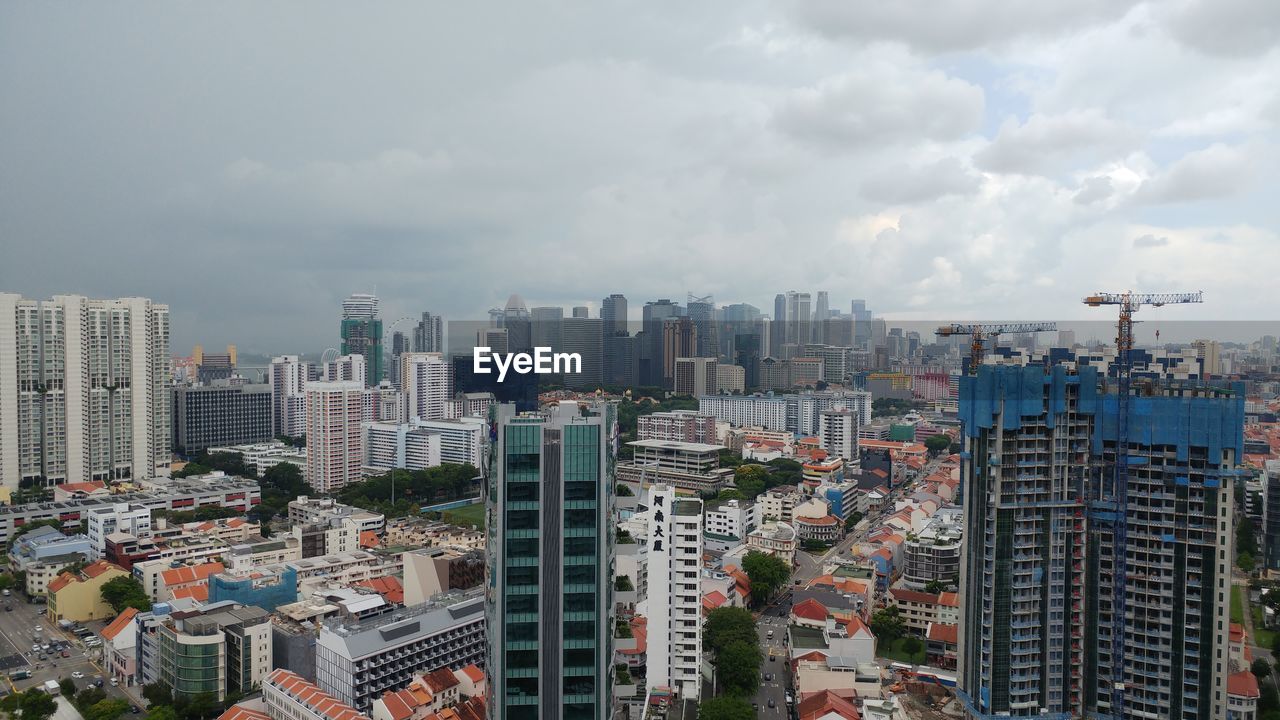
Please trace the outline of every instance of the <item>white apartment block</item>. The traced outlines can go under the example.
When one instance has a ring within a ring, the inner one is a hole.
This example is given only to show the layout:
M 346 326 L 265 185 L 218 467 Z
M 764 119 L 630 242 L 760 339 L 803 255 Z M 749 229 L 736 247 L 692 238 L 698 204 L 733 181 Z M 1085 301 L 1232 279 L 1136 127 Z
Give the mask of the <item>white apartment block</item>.
M 305 448 L 299 448 L 277 441 L 266 443 L 258 443 L 230 446 L 212 447 L 208 449 L 209 454 L 224 453 L 232 453 L 239 454 L 244 462 L 253 468 L 259 475 L 269 468 L 281 462 L 292 462 L 301 468 L 305 468 Z M 299 420 L 303 417 L 303 413 L 299 413 Z M 305 404 L 305 395 L 302 400 Z
M 701 500 L 679 497 L 671 486 L 654 486 L 649 514 L 647 585 L 648 640 L 646 681 L 649 687 L 666 686 L 676 689 L 682 698 L 697 698 L 700 686 L 700 665 L 702 650 L 701 560 L 703 548 L 703 509 Z
M 169 331 L 169 308 L 144 298 L 96 300 L 74 295 L 55 296 L 49 301 L 27 300 L 16 294 L 0 293 L 0 485 L 16 489 L 23 480 L 50 484 L 99 480 L 147 479 L 168 475 L 172 448 Z
M 827 452 L 829 457 L 838 457 L 851 462 L 859 461 L 858 432 L 858 416 L 855 411 L 847 409 L 824 410 L 819 413 L 818 435 L 821 448 Z
M 705 395 L 699 397 L 699 413 L 714 415 L 717 419 L 735 426 L 756 426 L 769 430 L 787 430 L 787 401 L 781 397 L 755 395 L 749 396 L 737 396 Z
M 302 361 L 295 355 L 273 357 L 270 368 L 270 382 L 272 389 L 272 407 L 273 435 L 302 436 L 305 432 L 305 388 L 311 372 L 311 364 Z
M 727 500 L 714 507 L 707 508 L 705 516 L 705 534 L 731 539 L 740 542 L 756 527 L 755 506 L 749 502 L 738 500 Z
M 763 523 L 770 520 L 775 521 L 790 522 L 792 518 L 794 509 L 798 502 L 802 499 L 792 486 L 784 488 L 773 488 L 760 495 L 756 501 L 756 512 L 757 522 Z
M 717 366 L 715 392 L 727 394 L 745 392 L 745 368 L 738 365 L 721 364 Z
M 698 396 L 712 394 L 717 392 L 717 359 L 708 357 L 692 357 L 688 358 L 676 358 L 674 372 L 674 392 Z
M 447 418 L 454 419 L 466 417 L 487 418 L 489 407 L 496 403 L 495 396 L 487 391 L 480 393 L 460 393 L 447 403 Z
M 420 420 L 411 423 L 414 427 L 427 430 L 440 435 L 440 459 L 442 463 L 469 464 L 477 468 L 482 468 L 487 442 L 487 426 L 485 420 L 480 418 L 462 418 L 453 420 Z
M 451 367 L 442 352 L 407 352 L 400 356 L 401 368 L 400 372 L 401 388 L 406 398 L 405 419 L 438 420 L 445 419 L 449 414 L 449 402 L 452 398 Z
M 107 537 L 116 532 L 123 532 L 141 538 L 150 536 L 152 528 L 151 509 L 143 505 L 124 503 L 115 503 L 108 506 L 95 508 L 88 511 L 86 519 L 93 560 L 101 559 L 106 549 Z
M 325 363 L 323 377 L 324 382 L 357 382 L 361 388 L 365 387 L 366 373 L 366 359 L 364 355 L 358 354 L 343 355 L 330 362 Z
M 670 440 L 682 442 L 716 444 L 716 416 L 688 411 L 672 411 L 642 415 L 637 418 L 637 440 Z
M 357 522 L 360 532 L 370 531 L 381 535 L 385 528 L 385 515 L 341 504 L 329 498 L 311 498 L 307 496 L 300 496 L 288 504 L 288 520 L 290 525 L 326 523 L 332 518 L 350 516 Z
M 306 481 L 321 493 L 330 493 L 362 479 L 361 469 L 364 459 L 364 435 L 362 426 L 363 382 L 317 382 L 309 384 L 306 391 L 307 401 L 306 424 L 307 450 Z
M 369 474 L 380 474 L 393 469 L 420 470 L 441 465 L 441 435 L 430 430 L 403 423 L 365 423 L 365 472 Z
M 405 395 L 390 385 L 389 381 L 383 381 L 379 386 L 365 389 L 363 394 L 362 409 L 362 418 L 364 422 L 399 422 L 404 418 Z

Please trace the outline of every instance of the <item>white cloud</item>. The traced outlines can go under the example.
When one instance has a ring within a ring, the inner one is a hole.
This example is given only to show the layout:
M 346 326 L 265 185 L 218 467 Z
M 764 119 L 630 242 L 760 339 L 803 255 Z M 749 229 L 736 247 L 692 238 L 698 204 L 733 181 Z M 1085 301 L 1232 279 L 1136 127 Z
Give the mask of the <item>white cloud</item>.
M 946 157 L 934 162 L 917 166 L 894 165 L 873 174 L 863 182 L 860 189 L 863 196 L 872 200 L 891 204 L 924 202 L 950 195 L 968 195 L 977 191 L 982 181 L 980 176 L 955 157 Z
M 1096 109 L 1052 115 L 1033 114 L 1024 124 L 1011 117 L 1003 123 L 995 140 L 974 157 L 978 167 L 997 172 L 1026 173 L 1046 173 L 1059 169 L 1091 164 L 1130 149 L 1136 142 L 1135 132 Z
M 1169 245 L 1169 240 L 1167 236 L 1156 236 L 1149 233 L 1139 236 L 1133 240 L 1133 246 L 1135 249 L 1142 248 L 1148 248 L 1165 247 Z
M 1152 204 L 1183 203 L 1230 196 L 1250 186 L 1260 172 L 1260 158 L 1255 149 L 1216 143 L 1207 148 L 1187 154 L 1172 164 L 1164 173 L 1151 178 L 1138 189 L 1135 198 L 1138 202 Z
M 1264 0 L 1182 0 L 1170 3 L 1164 19 L 1171 33 L 1180 41 L 1207 54 L 1235 57 L 1258 55 L 1272 50 L 1280 41 L 1280 3 Z

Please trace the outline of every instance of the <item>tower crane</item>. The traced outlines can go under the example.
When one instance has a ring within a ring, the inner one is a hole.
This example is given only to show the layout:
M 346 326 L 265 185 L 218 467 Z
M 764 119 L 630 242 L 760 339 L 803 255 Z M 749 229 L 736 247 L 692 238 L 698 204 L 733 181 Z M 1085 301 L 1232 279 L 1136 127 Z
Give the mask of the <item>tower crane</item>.
M 1025 323 L 963 324 L 952 324 L 939 327 L 935 332 L 939 337 L 949 337 L 961 335 L 971 336 L 969 375 L 975 375 L 982 360 L 985 340 L 1009 333 L 1027 333 L 1053 331 L 1057 330 L 1055 322 L 1030 322 Z
M 1123 716 L 1124 686 L 1123 644 L 1125 631 L 1127 568 L 1126 559 L 1127 530 L 1128 436 L 1130 390 L 1132 370 L 1132 351 L 1134 347 L 1133 315 L 1144 305 L 1158 307 L 1169 304 L 1202 303 L 1202 292 L 1186 293 L 1126 293 L 1097 293 L 1083 298 L 1083 303 L 1091 307 L 1114 305 L 1119 307 L 1119 318 L 1117 328 L 1117 373 L 1118 395 L 1117 441 L 1111 502 L 1114 506 L 1112 526 L 1114 580 L 1113 584 L 1111 669 L 1113 685 L 1111 715 L 1118 718 Z

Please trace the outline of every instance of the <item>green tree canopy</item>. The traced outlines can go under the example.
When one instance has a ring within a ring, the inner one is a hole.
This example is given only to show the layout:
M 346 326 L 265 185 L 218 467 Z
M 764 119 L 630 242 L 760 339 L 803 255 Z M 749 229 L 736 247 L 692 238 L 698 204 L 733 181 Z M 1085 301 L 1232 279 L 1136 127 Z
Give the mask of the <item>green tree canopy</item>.
M 1263 658 L 1259 657 L 1252 662 L 1250 670 L 1259 680 L 1269 678 L 1271 674 L 1271 665 Z
M 939 434 L 927 438 L 924 443 L 927 449 L 931 455 L 936 456 L 944 451 L 949 449 L 951 444 L 951 440 L 946 434 Z
M 122 612 L 127 608 L 132 607 L 141 611 L 149 611 L 152 606 L 150 599 L 139 581 L 131 576 L 121 576 L 112 579 L 103 584 L 100 591 L 101 597 L 118 613 Z
M 766 479 L 770 473 L 763 465 L 749 464 L 738 465 L 735 471 L 734 486 L 747 500 L 753 500 L 766 490 Z
M 46 720 L 56 712 L 57 704 L 53 698 L 38 688 L 31 688 L 22 693 L 18 703 L 21 713 L 21 720 Z
M 738 640 L 729 644 L 716 654 L 715 662 L 718 681 L 725 694 L 747 696 L 755 693 L 759 686 L 760 675 L 761 651 L 757 642 L 746 642 Z
M 743 607 L 723 606 L 710 611 L 704 623 L 704 643 L 707 650 L 716 654 L 734 641 L 757 643 L 759 638 L 755 619 L 752 613 Z
M 173 706 L 168 704 L 164 705 L 154 705 L 149 708 L 145 716 L 145 720 L 179 720 L 176 712 Z
M 65 695 L 68 699 L 73 701 L 77 708 L 81 710 L 82 714 L 90 707 L 97 703 L 107 699 L 107 695 L 105 691 L 96 687 L 89 685 L 73 695 Z
M 892 642 L 902 635 L 904 631 L 904 625 L 898 608 L 895 606 L 877 610 L 873 613 L 870 625 L 873 633 L 880 642 L 887 643 Z
M 725 695 L 711 698 L 704 701 L 698 706 L 697 720 L 755 720 L 757 714 L 749 702 L 743 698 Z
M 99 701 L 81 710 L 84 720 L 115 720 L 123 715 L 129 709 L 130 704 L 124 700 L 116 698 L 108 698 Z
M 162 681 L 144 685 L 142 690 L 142 694 L 144 698 L 152 708 L 159 706 L 171 706 L 173 703 L 173 697 L 171 689 L 167 684 Z
M 784 561 L 777 557 L 772 555 L 752 550 L 743 557 L 743 569 L 747 573 L 751 586 L 751 597 L 754 604 L 758 605 L 763 603 L 779 589 L 785 585 L 789 578 L 791 570 Z

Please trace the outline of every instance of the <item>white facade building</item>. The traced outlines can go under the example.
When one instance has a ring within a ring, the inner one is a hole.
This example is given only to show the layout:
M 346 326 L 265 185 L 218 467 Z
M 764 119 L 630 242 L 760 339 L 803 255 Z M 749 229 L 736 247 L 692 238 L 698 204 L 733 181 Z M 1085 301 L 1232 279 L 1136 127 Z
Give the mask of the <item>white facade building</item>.
M 410 424 L 392 423 L 365 423 L 365 469 L 367 473 L 378 474 L 394 469 L 420 470 L 441 465 L 441 434 L 422 428 L 417 428 Z
M 310 486 L 323 493 L 333 492 L 347 485 L 361 480 L 361 470 L 364 460 L 364 435 L 362 426 L 363 382 L 319 382 L 309 384 L 306 391 L 307 401 L 306 427 L 307 445 L 306 479 Z
M 743 543 L 747 535 L 756 527 L 755 508 L 753 504 L 740 500 L 729 500 L 706 510 L 705 521 L 705 531 L 708 543 L 719 542 L 728 546 L 720 549 L 725 549 Z
M 698 698 L 700 684 L 699 666 L 702 653 L 702 628 L 700 579 L 703 511 L 701 500 L 681 498 L 671 486 L 655 486 L 652 490 L 648 538 L 647 595 L 648 638 L 646 679 L 649 687 L 667 686 L 676 689 L 682 698 Z
M 785 398 L 759 395 L 745 396 L 733 396 L 707 395 L 699 397 L 699 412 L 712 415 L 718 419 L 736 426 L 755 426 L 770 430 L 787 430 L 787 403 Z
M 401 354 L 401 388 L 406 398 L 405 419 L 438 420 L 445 419 L 449 414 L 449 402 L 452 398 L 451 379 L 451 367 L 442 353 L 410 352 Z
M 858 436 L 859 419 L 856 411 L 848 409 L 834 409 L 819 412 L 818 435 L 820 444 L 830 457 L 838 457 L 851 462 L 859 461 Z
M 358 382 L 362 388 L 366 386 L 366 359 L 364 355 L 358 354 L 343 355 L 330 362 L 325 363 L 323 377 L 324 382 Z
M 169 308 L 144 298 L 96 300 L 74 295 L 55 296 L 49 301 L 27 300 L 16 294 L 0 293 L 0 484 L 15 489 L 24 480 L 48 485 L 99 480 L 144 479 L 168 476 L 172 449 L 169 331 Z
M 421 428 L 440 435 L 440 459 L 442 463 L 470 464 L 478 468 L 483 468 L 483 458 L 487 442 L 487 428 L 485 420 L 480 418 L 462 418 L 454 420 L 441 420 L 419 421 L 411 423 L 415 428 Z
M 745 392 L 745 368 L 738 365 L 721 364 L 717 366 L 715 393 L 740 393 Z
M 302 436 L 305 432 L 305 388 L 311 372 L 311 364 L 301 361 L 297 355 L 285 355 L 272 358 L 270 369 L 270 382 L 272 390 L 272 409 L 273 435 Z
M 109 506 L 91 509 L 87 513 L 88 536 L 91 544 L 91 550 L 94 560 L 102 558 L 106 548 L 107 537 L 113 533 L 124 532 L 139 538 L 150 536 L 152 527 L 151 520 L 151 509 L 142 505 L 126 503 L 116 503 Z

